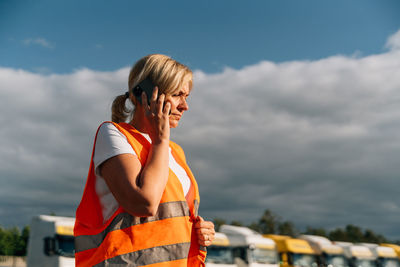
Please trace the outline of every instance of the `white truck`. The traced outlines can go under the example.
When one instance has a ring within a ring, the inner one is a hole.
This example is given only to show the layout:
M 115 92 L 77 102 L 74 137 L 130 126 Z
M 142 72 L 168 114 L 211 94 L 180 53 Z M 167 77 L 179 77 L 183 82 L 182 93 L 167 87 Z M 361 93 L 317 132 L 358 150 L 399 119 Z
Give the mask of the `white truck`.
M 377 258 L 377 263 L 378 267 L 400 267 L 400 261 L 394 248 L 382 246 L 378 246 L 374 248 L 373 247 L 373 252 Z
M 31 222 L 30 229 L 30 233 L 28 245 L 27 267 L 75 267 L 74 250 L 74 241 L 73 230 L 75 218 L 44 215 L 34 216 Z
M 228 238 L 224 233 L 216 232 L 215 234 L 215 238 L 211 246 L 207 247 L 206 267 L 234 267 L 238 266 L 234 263 L 233 251 Z
M 372 252 L 367 246 L 361 245 L 355 245 L 351 243 L 345 242 L 333 242 L 336 244 L 342 247 L 344 251 L 346 257 L 349 263 L 350 267 L 377 267 L 376 260 L 376 258 Z
M 395 244 L 387 243 L 381 243 L 380 246 L 393 248 L 397 255 L 400 260 L 400 246 Z
M 396 252 L 394 248 L 393 247 L 381 246 L 377 244 L 373 243 L 361 243 L 359 244 L 368 247 L 372 252 L 374 256 L 376 261 L 377 267 L 400 267 L 400 262 Z
M 278 256 L 275 242 L 272 239 L 264 237 L 260 234 L 246 227 L 235 226 L 229 225 L 222 225 L 219 231 L 223 233 L 228 237 L 230 244 L 233 248 L 234 260 L 238 267 L 246 266 L 253 267 L 278 267 Z
M 326 267 L 349 267 L 348 262 L 344 254 L 344 250 L 341 246 L 333 244 L 328 238 L 322 236 L 312 235 L 301 235 L 297 238 L 305 240 L 309 243 L 314 250 L 318 256 L 319 265 Z

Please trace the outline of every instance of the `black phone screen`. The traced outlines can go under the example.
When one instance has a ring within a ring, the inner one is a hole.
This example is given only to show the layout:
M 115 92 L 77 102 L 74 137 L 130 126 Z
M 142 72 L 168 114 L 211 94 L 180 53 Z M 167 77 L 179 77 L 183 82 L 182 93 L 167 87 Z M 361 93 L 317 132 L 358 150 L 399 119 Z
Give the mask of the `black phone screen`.
M 142 102 L 141 95 L 143 91 L 145 92 L 147 97 L 148 103 L 149 106 L 150 104 L 150 100 L 155 86 L 151 80 L 149 79 L 151 78 L 146 78 L 133 88 L 133 93 L 138 100 L 139 100 L 141 104 L 143 104 Z

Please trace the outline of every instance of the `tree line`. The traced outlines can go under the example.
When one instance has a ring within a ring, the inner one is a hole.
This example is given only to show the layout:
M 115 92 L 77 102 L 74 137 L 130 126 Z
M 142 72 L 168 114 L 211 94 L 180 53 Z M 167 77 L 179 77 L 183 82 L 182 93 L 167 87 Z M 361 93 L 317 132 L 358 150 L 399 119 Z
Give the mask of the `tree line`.
M 285 220 L 268 209 L 267 209 L 257 221 L 247 225 L 244 224 L 239 221 L 233 221 L 228 224 L 226 220 L 219 218 L 215 218 L 213 221 L 217 232 L 222 224 L 227 224 L 239 226 L 245 226 L 262 234 L 272 234 L 287 235 L 295 237 L 301 234 L 307 234 L 323 236 L 334 241 L 342 241 L 356 243 L 364 242 L 367 243 L 389 243 L 400 244 L 400 240 L 390 240 L 380 234 L 375 233 L 372 229 L 362 229 L 361 227 L 349 224 L 343 228 L 337 228 L 329 231 L 323 228 L 316 228 L 308 226 L 305 231 L 299 231 L 296 227 L 293 222 Z
M 29 234 L 29 226 L 25 226 L 21 232 L 18 227 L 14 227 L 7 229 L 0 227 L 0 255 L 11 256 L 26 256 Z

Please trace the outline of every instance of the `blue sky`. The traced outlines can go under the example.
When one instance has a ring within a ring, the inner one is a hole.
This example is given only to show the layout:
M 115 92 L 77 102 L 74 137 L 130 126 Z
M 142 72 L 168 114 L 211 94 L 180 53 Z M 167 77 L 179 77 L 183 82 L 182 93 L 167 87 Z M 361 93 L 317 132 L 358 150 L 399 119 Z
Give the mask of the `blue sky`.
M 129 68 L 136 60 L 150 53 L 165 53 L 194 69 L 194 88 L 189 101 L 190 108 L 179 127 L 172 131 L 172 139 L 182 146 L 199 184 L 201 196 L 200 214 L 207 219 L 221 218 L 249 223 L 256 221 L 265 209 L 269 209 L 304 230 L 308 226 L 332 229 L 352 224 L 371 229 L 392 239 L 400 240 L 400 204 L 398 196 L 400 166 L 398 160 L 400 153 L 400 3 L 396 0 L 337 0 L 191 1 L 52 1 L 48 0 L 24 1 L 0 0 L 0 124 L 7 126 L 0 129 L 0 226 L 27 225 L 33 215 L 55 213 L 59 215 L 73 216 L 81 197 L 88 169 L 94 134 L 99 124 L 110 117 L 110 105 L 113 97 L 126 91 Z
M 324 1 L 318 0 L 294 1 L 228 1 L 230 0 L 188 2 L 184 1 L 116 1 L 111 4 L 107 1 L 52 1 L 48 0 L 28 1 L 14 1 L 4 0 L 0 2 L 1 62 L 2 66 L 32 70 L 46 70 L 53 73 L 67 73 L 83 67 L 98 70 L 112 70 L 131 65 L 139 57 L 145 54 L 157 52 L 168 54 L 184 62 L 193 68 L 209 72 L 221 71 L 225 66 L 239 68 L 265 60 L 277 62 L 292 60 L 317 59 L 336 54 L 350 55 L 358 52 L 364 55 L 381 52 L 387 36 L 396 32 L 400 25 L 398 14 L 400 10 L 400 3 L 395 0 Z

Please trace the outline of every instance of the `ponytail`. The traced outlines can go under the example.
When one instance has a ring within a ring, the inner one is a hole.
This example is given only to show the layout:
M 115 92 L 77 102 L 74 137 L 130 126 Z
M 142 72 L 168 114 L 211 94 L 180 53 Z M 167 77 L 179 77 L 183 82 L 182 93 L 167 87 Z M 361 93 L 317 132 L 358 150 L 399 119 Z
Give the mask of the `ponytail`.
M 122 95 L 118 95 L 113 101 L 111 111 L 112 111 L 111 120 L 116 123 L 125 122 L 130 115 L 132 111 L 132 110 L 125 105 L 127 99 L 129 99 L 129 94 L 128 92 Z

